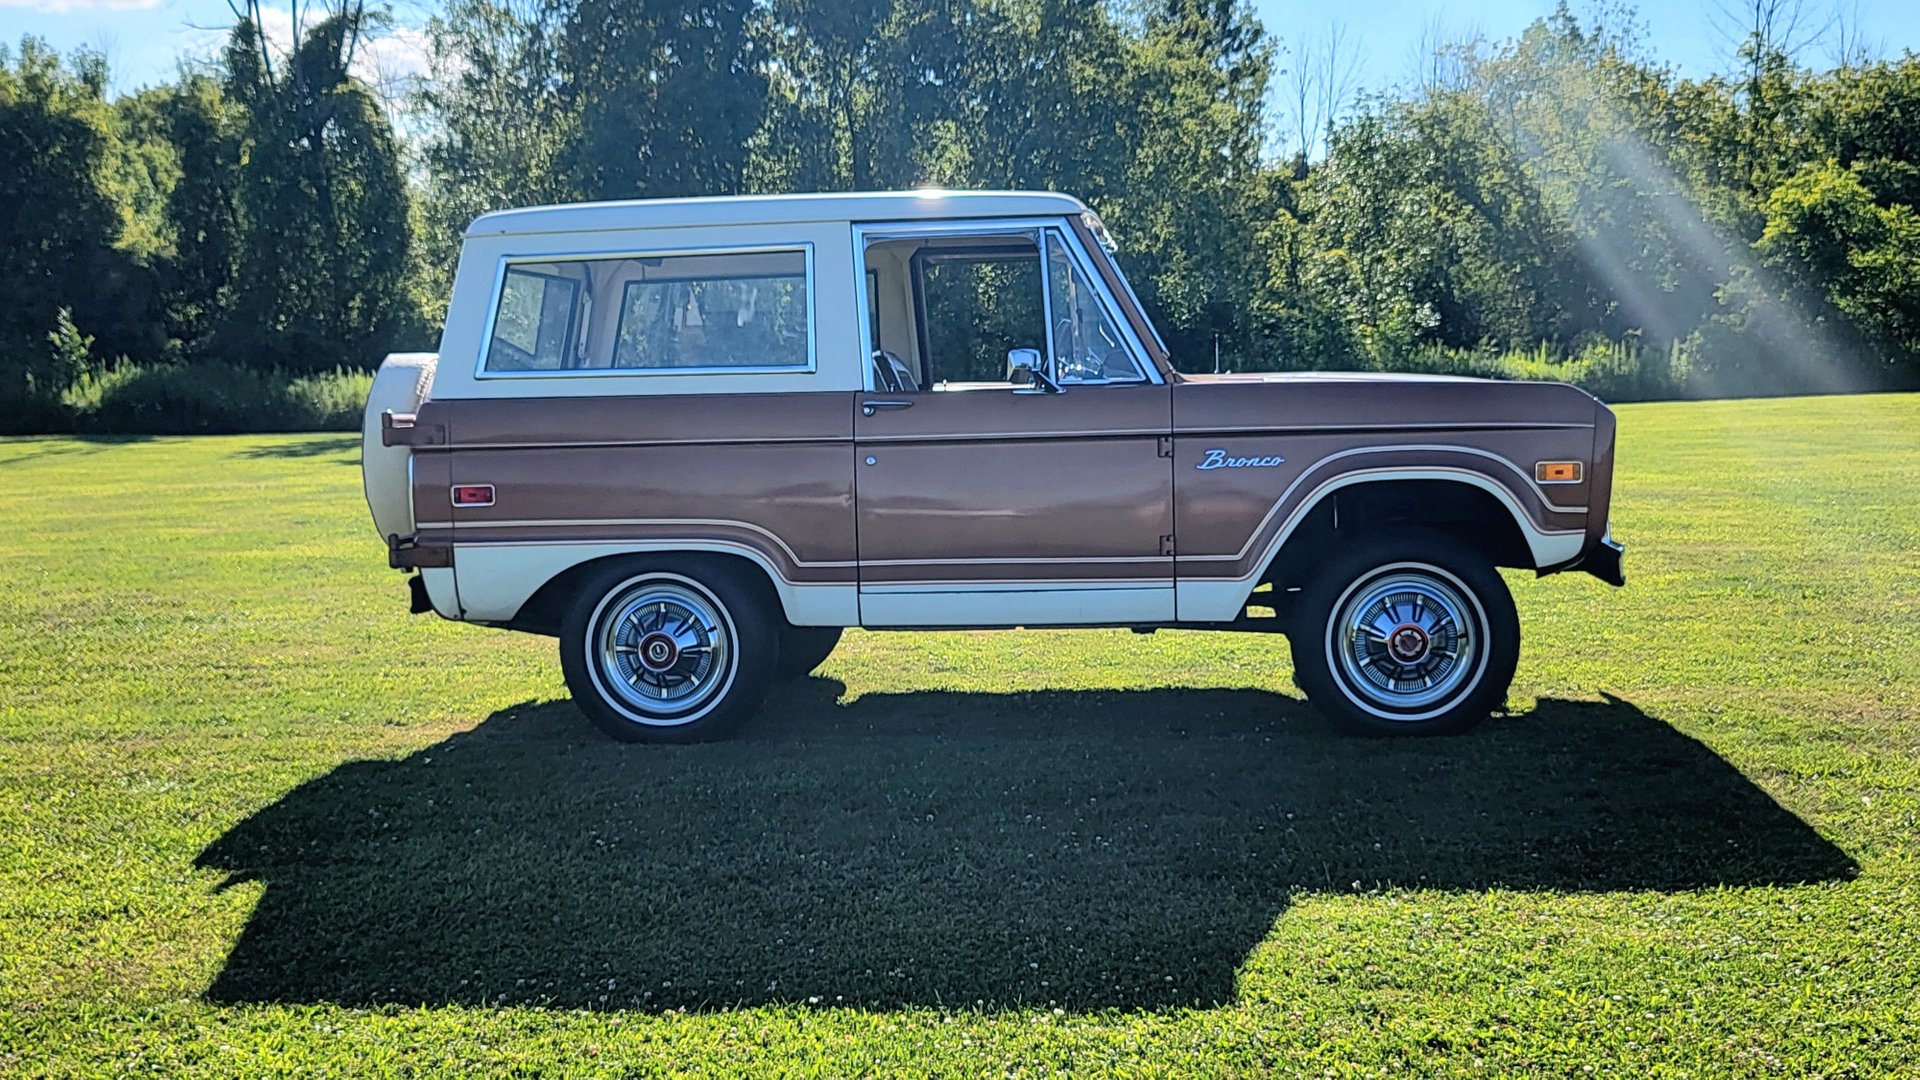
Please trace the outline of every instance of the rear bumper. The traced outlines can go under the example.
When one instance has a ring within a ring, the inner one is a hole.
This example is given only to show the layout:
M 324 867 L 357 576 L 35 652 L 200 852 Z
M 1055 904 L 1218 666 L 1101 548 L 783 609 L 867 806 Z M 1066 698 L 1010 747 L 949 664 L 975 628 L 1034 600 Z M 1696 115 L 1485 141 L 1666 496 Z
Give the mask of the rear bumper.
M 451 544 L 440 542 L 421 543 L 415 535 L 404 536 L 388 535 L 389 567 L 396 569 L 446 568 L 453 566 L 453 549 Z

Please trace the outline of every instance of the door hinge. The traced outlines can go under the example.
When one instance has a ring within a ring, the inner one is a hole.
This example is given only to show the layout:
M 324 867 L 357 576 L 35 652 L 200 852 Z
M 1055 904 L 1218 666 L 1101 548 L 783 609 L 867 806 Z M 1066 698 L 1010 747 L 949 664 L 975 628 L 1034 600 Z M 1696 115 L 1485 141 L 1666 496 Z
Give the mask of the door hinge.
M 1161 535 L 1160 540 L 1159 554 L 1162 556 L 1173 556 L 1176 554 L 1175 547 L 1175 539 L 1173 535 Z
M 1173 457 L 1173 440 L 1171 436 L 1161 436 L 1158 440 L 1158 457 L 1170 459 Z

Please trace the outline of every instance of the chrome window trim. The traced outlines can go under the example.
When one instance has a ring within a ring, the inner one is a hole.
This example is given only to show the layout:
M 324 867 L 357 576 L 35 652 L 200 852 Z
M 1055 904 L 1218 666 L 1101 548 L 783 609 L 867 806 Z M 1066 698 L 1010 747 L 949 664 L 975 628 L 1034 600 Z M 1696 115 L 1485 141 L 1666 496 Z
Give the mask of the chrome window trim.
M 1113 270 L 1116 277 L 1128 294 L 1128 298 L 1153 336 L 1162 354 L 1170 357 L 1170 351 L 1157 327 L 1148 315 L 1118 258 L 1118 245 L 1097 214 L 1088 209 L 1081 216 L 1082 222 L 1087 226 L 1088 232 L 1100 240 L 1106 262 Z
M 850 231 L 854 275 L 860 287 L 856 289 L 855 304 L 860 345 L 859 363 L 863 393 L 877 393 L 874 381 L 873 355 L 877 344 L 873 323 L 875 312 L 871 294 L 877 292 L 878 274 L 874 276 L 875 286 L 872 290 L 867 287 L 867 276 L 869 270 L 865 256 L 867 242 L 863 226 L 854 223 Z
M 487 316 L 474 368 L 475 380 L 513 379 L 648 378 L 697 375 L 813 374 L 818 371 L 818 323 L 816 309 L 817 282 L 814 245 L 810 240 L 796 243 L 609 251 L 573 251 L 501 256 L 497 260 Z M 491 371 L 486 368 L 507 271 L 516 265 L 713 255 L 796 253 L 804 254 L 807 336 L 805 364 L 740 366 L 722 365 L 664 368 L 604 368 L 546 371 Z
M 1042 233 L 1038 245 L 1041 262 L 1044 309 L 1048 314 L 1046 332 L 1049 355 L 1053 356 L 1051 305 L 1044 233 L 1049 229 L 1059 234 L 1067 253 L 1090 283 L 1105 313 L 1123 337 L 1123 343 L 1145 376 L 1144 381 L 1115 383 L 1071 383 L 1067 386 L 1094 388 L 1110 385 L 1120 387 L 1164 384 L 1164 377 L 1103 278 L 1096 270 L 1080 238 L 1064 216 L 1045 216 L 1030 218 L 994 219 L 958 219 L 924 222 L 853 222 L 852 239 L 857 277 L 866 273 L 866 247 L 875 240 L 947 236 L 1003 235 Z M 866 392 L 875 392 L 871 357 L 875 346 L 868 331 L 872 319 L 866 289 L 858 289 L 856 299 L 860 324 L 862 384 Z
M 1044 324 L 1043 333 L 1046 351 L 1044 367 L 1048 369 L 1047 377 L 1053 381 L 1052 391 L 1064 391 L 1065 383 L 1060 377 L 1061 362 L 1059 352 L 1055 345 L 1055 323 L 1052 299 L 1052 276 L 1049 257 L 1048 232 L 1045 227 L 1036 230 L 1036 244 L 1040 267 L 1040 282 L 1042 291 Z M 1043 391 L 1048 387 L 1036 386 L 1020 388 L 1024 390 Z

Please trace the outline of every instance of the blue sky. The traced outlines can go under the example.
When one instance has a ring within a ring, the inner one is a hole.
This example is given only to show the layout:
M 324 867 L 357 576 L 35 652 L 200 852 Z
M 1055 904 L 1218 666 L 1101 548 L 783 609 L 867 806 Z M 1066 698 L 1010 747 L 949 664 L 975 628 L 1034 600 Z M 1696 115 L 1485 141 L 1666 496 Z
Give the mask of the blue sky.
M 1466 39 L 1478 33 L 1494 40 L 1515 36 L 1534 20 L 1553 13 L 1554 0 L 1477 0 L 1448 3 L 1431 0 L 1362 0 L 1341 6 L 1295 0 L 1254 0 L 1254 6 L 1267 30 L 1288 45 L 1324 36 L 1330 21 L 1340 19 L 1359 53 L 1361 85 L 1369 89 L 1383 89 L 1408 80 L 1415 68 L 1414 55 L 1423 38 Z M 1631 4 L 1653 54 L 1693 77 L 1724 70 L 1731 47 L 1724 32 L 1727 11 L 1741 7 L 1742 0 L 1646 0 Z M 1920 0 L 1803 0 L 1804 20 L 1808 25 L 1829 23 L 1839 13 L 1847 24 L 1858 26 L 1867 43 L 1890 58 L 1909 48 L 1920 52 Z M 1810 46 L 1805 60 L 1815 66 L 1827 66 L 1823 47 Z M 1590 0 L 1573 0 L 1575 14 L 1596 7 Z
M 0 0 L 0 39 L 12 47 L 24 35 L 41 37 L 63 52 L 83 46 L 102 49 L 111 59 L 116 89 L 131 89 L 168 78 L 175 67 L 175 56 L 188 49 L 205 49 L 206 32 L 193 30 L 191 23 L 206 28 L 232 23 L 231 12 L 221 0 Z
M 181 52 L 205 52 L 232 17 L 224 0 L 0 0 L 0 40 L 11 44 L 27 33 L 43 37 L 62 50 L 86 45 L 104 50 L 113 64 L 115 89 L 126 90 L 169 78 Z M 1358 63 L 1358 84 L 1376 90 L 1408 80 L 1414 69 L 1414 54 L 1424 37 L 1460 38 L 1477 32 L 1494 39 L 1510 36 L 1553 8 L 1552 0 L 1484 0 L 1447 3 L 1434 0 L 1363 0 L 1338 6 L 1304 0 L 1253 0 L 1266 28 L 1290 46 L 1324 34 L 1331 19 L 1342 19 Z M 1723 67 L 1728 46 L 1716 27 L 1715 12 L 1740 0 L 1668 0 L 1637 5 L 1657 54 L 1694 76 Z M 1909 47 L 1920 51 L 1920 1 L 1907 0 L 1805 0 L 1807 9 L 1824 12 L 1839 6 L 1855 19 L 1866 39 L 1891 56 Z M 374 55 L 388 75 L 403 75 L 420 62 L 417 36 L 408 27 L 421 21 L 431 0 L 407 0 L 395 6 L 398 35 Z M 1822 51 L 1816 47 L 1809 59 L 1820 60 Z
M 220 30 L 234 23 L 232 12 L 225 0 L 0 0 L 0 41 L 13 47 L 24 34 L 44 38 L 61 52 L 85 46 L 103 51 L 109 59 L 114 89 L 124 92 L 171 79 L 182 55 L 208 55 L 224 37 Z M 407 75 L 422 62 L 417 25 L 423 22 L 431 0 L 403 0 L 387 4 L 395 19 L 389 37 L 376 50 L 363 75 L 393 77 Z M 278 7 L 269 6 L 265 20 L 270 34 L 292 22 L 283 0 Z

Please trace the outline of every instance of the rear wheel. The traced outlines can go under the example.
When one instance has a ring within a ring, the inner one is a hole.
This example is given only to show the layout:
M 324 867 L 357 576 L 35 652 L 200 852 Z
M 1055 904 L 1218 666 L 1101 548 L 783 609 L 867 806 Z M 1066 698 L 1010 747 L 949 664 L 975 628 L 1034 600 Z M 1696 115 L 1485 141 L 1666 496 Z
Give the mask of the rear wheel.
M 788 624 L 780 628 L 780 655 L 776 665 L 775 678 L 782 681 L 804 678 L 828 658 L 842 636 L 842 627 L 795 626 Z
M 688 559 L 651 564 L 629 563 L 614 566 L 583 583 L 563 619 L 560 647 L 563 671 L 576 704 L 603 732 L 623 741 L 692 742 L 718 737 L 753 712 L 764 698 L 778 652 L 778 637 L 758 590 L 740 572 L 718 561 Z
M 1520 633 L 1511 593 L 1488 558 L 1443 533 L 1414 531 L 1362 544 L 1330 561 L 1301 592 L 1289 638 L 1298 682 L 1317 709 L 1355 729 L 1376 734 L 1442 734 L 1466 730 L 1503 703 L 1517 664 Z

